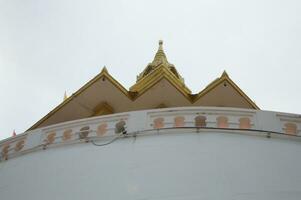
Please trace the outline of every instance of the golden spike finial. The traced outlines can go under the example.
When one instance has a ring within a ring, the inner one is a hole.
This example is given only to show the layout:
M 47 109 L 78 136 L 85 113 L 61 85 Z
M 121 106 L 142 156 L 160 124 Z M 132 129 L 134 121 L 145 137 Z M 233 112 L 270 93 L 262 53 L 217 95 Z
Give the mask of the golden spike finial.
M 227 70 L 224 70 L 221 77 L 229 77 L 229 76 L 226 71 Z
M 163 52 L 163 40 L 159 40 L 159 50 L 162 50 Z
M 64 95 L 63 101 L 64 99 L 64 101 L 68 98 L 67 93 L 65 90 Z
M 152 63 L 151 64 L 155 66 L 157 66 L 159 64 L 164 63 L 168 63 L 166 56 L 163 49 L 163 40 L 159 40 L 159 47 L 157 52 Z
M 101 73 L 107 72 L 105 73 L 109 72 L 108 71 L 106 67 L 107 66 L 104 66 L 101 71 Z
M 180 81 L 184 83 L 184 82 L 183 78 L 179 75 L 176 69 L 173 65 L 169 63 L 163 49 L 163 40 L 159 40 L 158 45 L 159 43 L 159 47 L 152 62 L 148 64 L 144 71 L 137 76 L 137 82 L 142 78 L 146 76 L 152 72 L 153 71 L 162 66 L 166 68 L 172 72 L 176 77 L 180 79 Z

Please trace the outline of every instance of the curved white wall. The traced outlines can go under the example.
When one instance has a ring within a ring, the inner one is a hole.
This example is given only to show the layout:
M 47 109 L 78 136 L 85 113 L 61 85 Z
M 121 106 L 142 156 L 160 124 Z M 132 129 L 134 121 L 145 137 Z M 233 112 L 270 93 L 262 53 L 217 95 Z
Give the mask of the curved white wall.
M 96 199 L 132 199 L 169 199 L 174 200 L 211 199 L 248 200 L 254 199 L 259 200 L 274 199 L 301 199 L 301 161 L 299 157 L 301 150 L 300 142 L 291 140 L 245 135 L 211 132 L 201 132 L 199 133 L 173 133 L 125 138 L 120 139 L 109 145 L 101 147 L 94 146 L 90 143 L 79 144 L 66 147 L 47 149 L 9 160 L 0 164 L 0 197 L 5 200 L 28 199 L 41 199 L 45 200 L 64 199 Z
M 58 135 L 67 128 L 84 126 L 88 124 L 93 130 L 104 118 L 106 122 L 123 119 L 127 122 L 129 133 L 149 128 L 155 118 L 163 117 L 167 128 L 171 118 L 181 113 L 185 117 L 187 126 L 191 126 L 189 116 L 199 115 L 200 111 L 181 109 L 175 111 L 163 110 L 136 112 L 111 116 L 81 120 L 44 128 L 31 133 L 26 133 L 18 137 L 3 141 L 0 146 L 26 138 L 25 148 L 15 155 L 13 151 L 8 159 L 0 161 L 0 199 L 7 200 L 26 199 L 61 200 L 93 199 L 117 200 L 121 199 L 138 200 L 146 199 L 153 200 L 195 200 L 199 199 L 234 200 L 264 200 L 268 199 L 279 200 L 301 199 L 301 162 L 299 158 L 301 154 L 301 144 L 298 136 L 280 136 L 271 134 L 271 138 L 267 138 L 267 133 L 254 131 L 264 125 L 282 131 L 282 122 L 280 118 L 291 118 L 296 116 L 261 111 L 235 110 L 211 110 L 206 113 L 208 124 L 214 125 L 215 114 L 228 116 L 231 127 L 236 125 L 236 118 L 247 115 L 251 118 L 253 131 L 218 129 L 182 129 L 154 130 L 144 134 L 138 131 L 136 136 L 123 137 L 106 146 L 95 146 L 90 142 L 81 141 L 64 143 L 57 137 L 58 143 L 47 144 L 44 151 L 38 144 L 44 143 L 45 135 L 54 130 Z M 94 142 L 102 144 L 116 137 L 108 133 L 108 137 L 100 137 Z

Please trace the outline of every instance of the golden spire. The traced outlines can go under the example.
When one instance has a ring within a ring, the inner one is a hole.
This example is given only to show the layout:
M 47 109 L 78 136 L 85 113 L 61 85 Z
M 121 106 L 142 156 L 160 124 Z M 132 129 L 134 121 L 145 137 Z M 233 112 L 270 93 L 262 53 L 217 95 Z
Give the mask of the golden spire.
M 68 98 L 67 93 L 65 90 L 64 95 L 63 101 L 64 99 L 64 101 Z
M 175 76 L 181 80 L 181 82 L 184 82 L 183 78 L 179 75 L 176 69 L 173 64 L 170 64 L 167 60 L 167 58 L 163 49 L 163 41 L 161 40 L 159 40 L 159 47 L 152 62 L 148 64 L 144 71 L 137 76 L 137 81 L 151 73 L 151 72 L 155 70 L 160 66 L 162 65 L 170 70 Z
M 163 49 L 163 40 L 159 40 L 159 47 L 157 52 L 155 56 L 153 61 L 152 61 L 151 65 L 155 67 L 161 64 L 169 64 L 167 60 L 166 56 Z

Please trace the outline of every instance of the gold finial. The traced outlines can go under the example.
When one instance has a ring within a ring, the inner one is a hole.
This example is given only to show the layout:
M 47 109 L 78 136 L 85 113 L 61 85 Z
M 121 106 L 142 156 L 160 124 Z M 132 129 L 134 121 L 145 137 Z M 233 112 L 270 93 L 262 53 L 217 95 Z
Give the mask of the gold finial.
M 229 77 L 229 76 L 226 71 L 227 70 L 224 70 L 221 77 Z
M 159 50 L 163 50 L 163 40 L 159 40 Z
M 107 68 L 105 67 L 107 66 L 104 66 L 101 71 L 101 73 L 108 72 Z
M 64 101 L 68 98 L 67 93 L 65 90 L 64 95 L 63 101 L 64 99 Z

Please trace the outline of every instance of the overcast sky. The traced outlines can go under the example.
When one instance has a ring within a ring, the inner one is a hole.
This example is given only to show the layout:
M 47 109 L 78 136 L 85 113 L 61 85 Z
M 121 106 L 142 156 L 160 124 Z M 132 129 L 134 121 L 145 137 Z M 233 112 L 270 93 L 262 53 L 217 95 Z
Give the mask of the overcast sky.
M 134 84 L 136 77 L 152 59 L 158 47 L 158 39 L 164 39 L 164 48 L 170 63 L 174 64 L 193 93 L 197 93 L 226 70 L 231 77 L 261 109 L 297 113 L 301 113 L 300 101 L 301 93 L 300 79 L 301 69 L 301 3 L 297 0 L 197 0 L 193 1 L 157 0 L 87 0 L 83 1 L 67 0 L 0 0 L 0 86 L 1 90 L 0 107 L 0 139 L 11 136 L 14 128 L 18 134 L 24 131 L 62 102 L 65 89 L 69 96 L 100 72 L 101 68 L 106 65 L 111 75 L 127 88 Z

